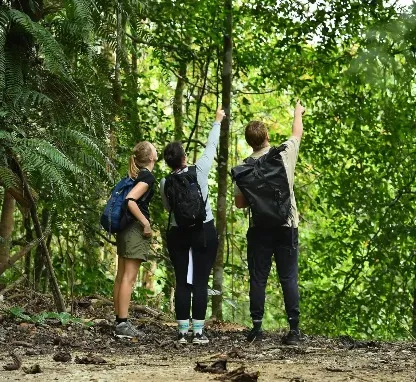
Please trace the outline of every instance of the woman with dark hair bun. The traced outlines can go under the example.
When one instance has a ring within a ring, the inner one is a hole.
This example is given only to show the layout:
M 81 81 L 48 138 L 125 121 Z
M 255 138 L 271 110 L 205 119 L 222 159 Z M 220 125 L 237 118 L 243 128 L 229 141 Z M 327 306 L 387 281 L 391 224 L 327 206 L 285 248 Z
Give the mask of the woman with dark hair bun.
M 204 344 L 210 342 L 203 331 L 208 299 L 208 281 L 216 256 L 218 244 L 218 237 L 208 196 L 208 176 L 214 160 L 219 141 L 221 122 L 225 116 L 225 111 L 218 109 L 206 146 L 202 155 L 196 162 L 194 166 L 188 165 L 186 155 L 180 142 L 169 143 L 164 150 L 164 160 L 172 170 L 171 174 L 162 180 L 160 184 L 160 191 L 165 207 L 170 213 L 169 219 L 171 226 L 167 235 L 167 247 L 175 272 L 176 283 L 175 298 L 175 309 L 178 326 L 178 343 L 187 343 L 190 324 L 191 299 L 192 301 L 192 324 L 193 334 L 190 341 L 195 344 Z

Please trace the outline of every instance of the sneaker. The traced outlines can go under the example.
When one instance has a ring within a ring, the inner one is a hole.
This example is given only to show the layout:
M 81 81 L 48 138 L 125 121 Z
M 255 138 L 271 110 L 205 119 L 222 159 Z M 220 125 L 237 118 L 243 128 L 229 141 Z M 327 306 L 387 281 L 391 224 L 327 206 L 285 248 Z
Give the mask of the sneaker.
M 200 334 L 201 333 L 196 333 L 198 334 L 193 335 L 192 343 L 195 344 L 208 344 L 210 342 L 209 340 L 204 333 Z
M 263 332 L 262 332 L 261 328 L 259 328 L 253 327 L 247 336 L 247 341 L 249 342 L 258 341 L 262 340 L 263 336 Z
M 290 330 L 282 339 L 283 344 L 288 345 L 299 345 L 299 344 L 301 340 L 301 334 L 299 330 Z
M 115 328 L 115 336 L 121 338 L 134 338 L 139 336 L 140 332 L 134 327 L 130 321 L 125 321 L 127 322 L 122 322 L 118 324 Z
M 178 332 L 177 342 L 180 344 L 187 344 L 188 342 L 188 336 L 189 335 Z

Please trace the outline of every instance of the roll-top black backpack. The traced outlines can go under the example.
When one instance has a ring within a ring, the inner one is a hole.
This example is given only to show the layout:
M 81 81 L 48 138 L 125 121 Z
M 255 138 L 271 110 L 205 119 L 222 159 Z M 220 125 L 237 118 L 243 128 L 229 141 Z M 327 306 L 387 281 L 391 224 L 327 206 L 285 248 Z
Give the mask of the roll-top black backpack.
M 206 203 L 203 198 L 201 190 L 197 180 L 196 166 L 189 166 L 188 171 L 184 171 L 179 173 L 173 173 L 167 176 L 164 187 L 164 191 L 170 207 L 170 214 L 173 213 L 177 224 L 180 227 L 188 227 L 201 224 L 206 220 L 206 211 L 205 207 Z M 171 216 L 169 214 L 169 225 Z
M 269 152 L 257 159 L 250 158 L 246 158 L 243 164 L 235 167 L 231 171 L 232 177 L 246 199 L 250 207 L 254 226 L 267 227 L 275 227 L 285 225 L 291 217 L 291 207 L 290 190 L 286 170 L 280 153 L 286 149 L 286 144 L 276 147 L 272 147 Z

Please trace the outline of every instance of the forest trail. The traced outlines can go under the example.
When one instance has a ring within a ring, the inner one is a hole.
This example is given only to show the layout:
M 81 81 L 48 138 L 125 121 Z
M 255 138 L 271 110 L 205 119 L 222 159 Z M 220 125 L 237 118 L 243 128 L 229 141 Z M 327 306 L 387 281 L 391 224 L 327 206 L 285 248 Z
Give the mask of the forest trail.
M 0 381 L 122 381 L 214 381 L 222 375 L 194 371 L 197 362 L 210 366 L 219 359 L 223 367 L 225 359 L 227 372 L 232 371 L 244 366 L 247 373 L 259 372 L 258 381 L 288 381 L 297 382 L 320 381 L 408 381 L 415 382 L 416 356 L 416 343 L 408 342 L 383 343 L 372 341 L 356 341 L 349 337 L 342 337 L 335 339 L 313 336 L 308 336 L 300 346 L 293 347 L 281 345 L 282 332 L 268 332 L 263 341 L 250 344 L 246 343 L 244 330 L 236 325 L 223 323 L 213 325 L 207 330 L 212 342 L 207 346 L 179 345 L 174 341 L 176 329 L 173 323 L 146 318 L 134 319 L 134 323 L 143 331 L 143 337 L 137 341 L 116 339 L 112 334 L 112 325 L 105 319 L 95 321 L 95 325 L 88 328 L 79 324 L 68 324 L 64 326 L 57 320 L 47 319 L 41 326 L 3 317 L 0 333 Z M 17 371 L 7 371 L 2 368 L 12 362 L 10 350 L 23 362 Z M 68 362 L 55 362 L 54 357 L 61 351 L 71 358 Z M 38 363 L 41 374 L 26 374 L 27 370 Z M 226 381 L 252 382 L 257 379 L 241 379 L 226 379 Z M 83 359 L 93 364 L 79 364 Z
M 294 382 L 311 381 L 415 381 L 416 350 L 394 345 L 381 349 L 356 349 L 355 350 L 306 347 L 284 349 L 278 346 L 274 346 L 270 345 L 246 346 L 240 350 L 245 356 L 241 359 L 228 359 L 227 370 L 233 370 L 244 365 L 247 372 L 259 371 L 258 381 L 290 381 Z M 146 347 L 136 344 L 135 348 L 127 352 L 117 350 L 112 355 L 102 351 L 98 352 L 108 363 L 100 365 L 82 365 L 73 363 L 58 363 L 52 360 L 52 354 L 45 354 L 29 356 L 23 356 L 23 363 L 29 366 L 38 364 L 43 372 L 39 374 L 27 375 L 23 370 L 11 371 L 0 370 L 0 381 L 26 381 L 30 380 L 45 381 L 119 381 L 123 380 L 136 381 L 199 381 L 213 381 L 222 375 L 196 372 L 194 368 L 197 361 L 204 361 L 210 365 L 217 358 L 215 349 L 189 346 L 185 347 L 179 352 L 161 352 L 159 348 L 152 352 Z M 3 351 L 0 355 L 0 361 L 3 365 L 10 359 Z M 80 357 L 86 353 L 76 351 L 71 355 Z
M 194 371 L 197 362 L 209 366 L 218 361 L 229 373 L 244 365 L 246 374 L 258 373 L 258 381 L 306 382 L 313 381 L 381 381 L 416 382 L 416 342 L 393 342 L 359 341 L 347 336 L 332 339 L 319 336 L 307 335 L 301 345 L 294 347 L 281 345 L 283 332 L 266 332 L 263 340 L 249 344 L 245 338 L 247 328 L 237 324 L 222 322 L 208 322 L 207 333 L 211 340 L 209 345 L 180 345 L 175 342 L 177 328 L 176 323 L 167 317 L 150 317 L 133 310 L 132 322 L 143 332 L 139 340 L 118 339 L 113 336 L 112 308 L 103 299 L 83 298 L 74 302 L 74 316 L 45 313 L 53 310 L 51 297 L 23 289 L 15 291 L 0 302 L 0 381 L 156 381 L 213 381 L 225 375 Z M 10 352 L 17 356 L 20 364 L 18 370 L 6 371 L 3 367 L 13 363 Z M 41 373 L 36 374 L 25 374 L 34 365 L 39 365 Z M 223 379 L 224 381 L 245 382 L 256 381 L 247 377 L 238 379 Z M 60 359 L 67 358 L 65 363 L 54 361 L 58 354 Z M 15 309 L 17 305 L 26 307 L 24 311 Z

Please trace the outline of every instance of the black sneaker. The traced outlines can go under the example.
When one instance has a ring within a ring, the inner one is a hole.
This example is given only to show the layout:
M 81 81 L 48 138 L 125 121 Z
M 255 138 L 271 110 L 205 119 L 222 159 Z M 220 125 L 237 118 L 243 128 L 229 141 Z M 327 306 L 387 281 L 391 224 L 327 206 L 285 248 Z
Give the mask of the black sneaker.
M 299 345 L 299 344 L 301 341 L 301 334 L 299 330 L 290 330 L 282 339 L 282 343 L 286 345 Z
M 258 341 L 262 340 L 263 336 L 263 332 L 262 332 L 261 328 L 259 328 L 253 327 L 247 336 L 247 341 L 249 342 Z
M 196 333 L 198 334 L 193 335 L 192 343 L 195 344 L 208 344 L 210 342 L 209 340 L 204 333 L 200 334 L 201 333 Z
M 188 338 L 187 334 L 185 334 L 178 332 L 177 342 L 180 344 L 184 344 L 188 343 Z

